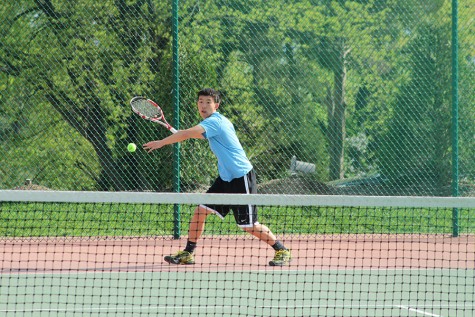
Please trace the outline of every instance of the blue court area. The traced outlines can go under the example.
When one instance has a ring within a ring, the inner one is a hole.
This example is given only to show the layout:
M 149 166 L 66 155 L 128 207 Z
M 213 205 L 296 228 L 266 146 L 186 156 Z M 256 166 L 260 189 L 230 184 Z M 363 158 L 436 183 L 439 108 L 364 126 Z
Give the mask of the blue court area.
M 97 316 L 326 316 L 330 317 L 383 316 L 415 316 L 452 317 L 457 316 L 470 317 L 475 315 L 475 275 L 473 269 L 378 269 L 356 270 L 265 270 L 200 272 L 188 270 L 176 272 L 98 272 L 47 274 L 0 274 L 0 315 L 6 317 Z

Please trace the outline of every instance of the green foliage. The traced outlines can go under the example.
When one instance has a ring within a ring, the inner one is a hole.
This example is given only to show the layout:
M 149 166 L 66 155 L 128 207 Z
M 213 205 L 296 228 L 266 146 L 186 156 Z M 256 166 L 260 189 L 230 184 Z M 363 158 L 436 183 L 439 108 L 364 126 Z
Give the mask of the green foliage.
M 459 81 L 459 146 L 460 159 L 459 166 L 461 179 L 475 185 L 475 166 L 473 157 L 475 152 L 475 139 L 474 135 L 475 119 L 475 85 L 475 25 L 472 18 L 475 14 L 475 5 L 466 3 L 459 11 L 460 12 L 459 23 L 459 39 L 460 43 L 459 56 L 459 72 L 460 74 Z
M 188 128 L 201 122 L 196 110 L 196 92 L 203 87 L 215 87 L 223 92 L 223 100 L 219 111 L 229 117 L 262 182 L 287 177 L 291 156 L 316 165 L 316 177 L 321 180 L 383 173 L 393 181 L 411 175 L 439 195 L 450 183 L 451 163 L 451 100 L 450 1 L 354 0 L 243 1 L 184 1 L 179 3 L 180 118 L 175 117 L 172 100 L 171 4 L 157 0 L 57 1 L 8 1 L 0 8 L 0 145 L 7 164 L 0 165 L 1 187 L 17 187 L 25 178 L 54 189 L 123 190 L 170 191 L 173 187 L 173 146 L 148 154 L 140 150 L 132 155 L 124 150 L 128 142 L 143 143 L 167 136 L 168 132 L 138 118 L 129 111 L 128 100 L 135 95 L 144 95 L 159 102 L 170 122 L 179 119 L 179 129 Z M 460 5 L 460 175 L 470 182 L 475 178 L 473 123 L 475 119 L 473 91 L 475 55 L 474 42 L 473 5 Z M 180 144 L 180 178 L 183 191 L 203 191 L 216 176 L 216 162 L 205 140 L 191 140 Z
M 131 236 L 135 237 L 152 236 L 169 236 L 173 231 L 173 205 L 139 204 L 78 204 L 58 203 L 54 204 L 26 203 L 3 203 L 0 215 L 0 236 L 5 237 L 102 237 Z M 338 207 L 260 206 L 260 221 L 272 228 L 273 232 L 280 234 L 400 234 L 437 234 L 452 233 L 452 209 L 422 208 L 392 208 L 388 207 L 371 209 L 363 208 Z M 235 225 L 234 218 L 230 215 L 223 220 L 217 217 L 209 217 L 204 235 L 240 235 L 246 233 Z M 460 225 L 462 232 L 469 234 L 475 232 L 475 228 L 470 221 L 470 210 L 462 209 Z M 195 207 L 194 205 L 182 205 L 183 216 L 182 231 L 187 232 L 189 224 L 185 219 L 189 219 Z
M 402 93 L 395 104 L 393 117 L 389 125 L 389 129 L 384 139 L 385 146 L 380 146 L 385 175 L 396 179 L 402 176 L 409 182 L 425 181 L 427 187 L 433 189 L 435 193 L 441 193 L 450 180 L 450 145 L 451 141 L 450 128 L 451 123 L 450 58 L 450 48 L 445 44 L 451 41 L 448 37 L 449 21 L 445 19 L 445 24 L 434 25 L 424 22 L 412 30 L 414 34 L 404 53 L 408 56 L 405 63 L 405 68 L 411 70 L 411 76 L 409 81 L 401 87 Z

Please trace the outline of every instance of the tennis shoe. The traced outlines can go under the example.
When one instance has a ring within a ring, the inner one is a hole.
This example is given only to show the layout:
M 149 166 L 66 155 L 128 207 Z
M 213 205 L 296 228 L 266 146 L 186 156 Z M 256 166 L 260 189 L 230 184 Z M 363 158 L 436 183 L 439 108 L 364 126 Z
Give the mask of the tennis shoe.
M 164 259 L 165 261 L 171 264 L 187 264 L 185 265 L 191 264 L 195 264 L 195 262 L 193 254 L 187 251 L 178 251 L 175 255 L 165 256 Z
M 292 259 L 290 250 L 277 250 L 274 257 L 269 263 L 270 266 L 284 266 L 290 263 L 291 259 Z

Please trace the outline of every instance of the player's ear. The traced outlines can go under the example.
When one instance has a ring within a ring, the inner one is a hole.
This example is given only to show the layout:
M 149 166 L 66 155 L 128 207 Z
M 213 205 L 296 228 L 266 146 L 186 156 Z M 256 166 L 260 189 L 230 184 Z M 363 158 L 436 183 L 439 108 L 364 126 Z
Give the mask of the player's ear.
M 215 110 L 217 110 L 219 108 L 220 104 L 221 103 L 215 103 Z

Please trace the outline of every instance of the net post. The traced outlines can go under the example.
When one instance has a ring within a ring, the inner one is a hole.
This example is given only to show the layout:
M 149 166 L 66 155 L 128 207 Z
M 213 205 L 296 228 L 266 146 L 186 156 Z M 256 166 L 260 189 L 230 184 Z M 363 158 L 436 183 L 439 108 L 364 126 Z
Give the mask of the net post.
M 179 98 L 180 94 L 179 89 L 180 84 L 179 79 L 179 53 L 178 30 L 179 32 L 178 23 L 178 4 L 179 0 L 173 0 L 172 7 L 172 29 L 173 63 L 173 92 L 174 111 L 173 124 L 176 129 L 179 130 L 179 107 L 180 109 Z M 175 192 L 180 192 L 180 143 L 175 143 L 173 151 L 173 183 Z M 173 239 L 179 239 L 181 234 L 180 229 L 180 204 L 174 204 L 174 218 Z
M 458 0 L 452 0 L 452 196 L 456 197 L 459 195 L 458 188 L 458 135 Z M 453 237 L 459 237 L 459 212 L 458 208 L 453 208 L 452 217 Z

